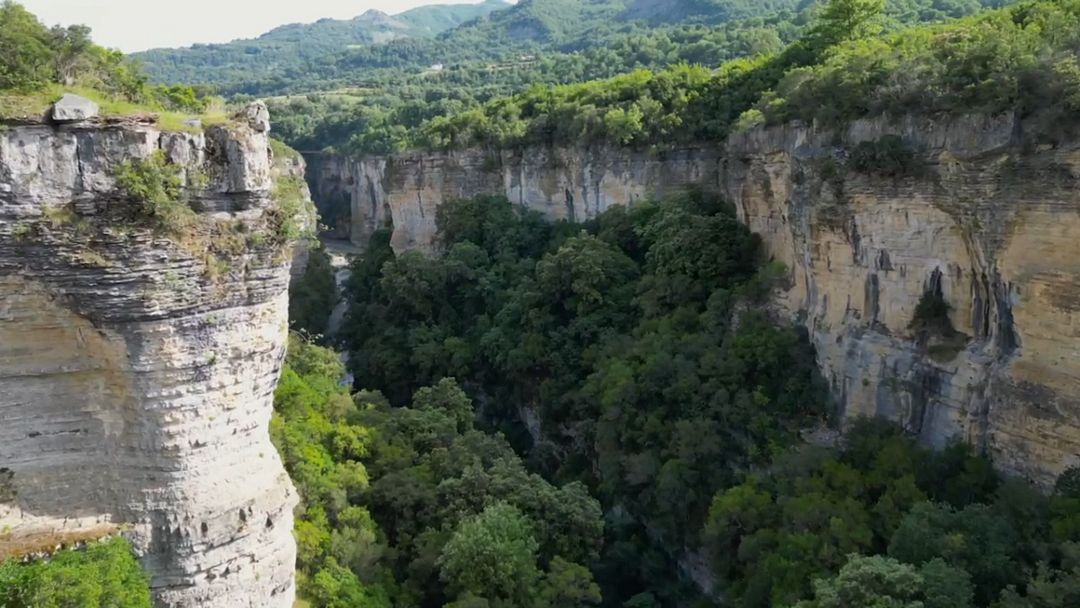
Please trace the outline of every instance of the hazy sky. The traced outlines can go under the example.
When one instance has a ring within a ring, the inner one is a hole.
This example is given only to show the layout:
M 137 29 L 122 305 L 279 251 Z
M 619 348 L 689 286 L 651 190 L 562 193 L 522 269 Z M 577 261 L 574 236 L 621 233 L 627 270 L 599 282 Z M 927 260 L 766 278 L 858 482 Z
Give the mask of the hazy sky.
M 254 37 L 279 25 L 296 22 L 311 22 L 324 17 L 351 18 L 373 8 L 394 14 L 424 4 L 475 3 L 479 0 L 18 0 L 48 25 L 81 23 L 93 27 L 95 42 L 129 52 L 158 47 L 187 46 L 197 42 L 223 42 L 239 38 Z

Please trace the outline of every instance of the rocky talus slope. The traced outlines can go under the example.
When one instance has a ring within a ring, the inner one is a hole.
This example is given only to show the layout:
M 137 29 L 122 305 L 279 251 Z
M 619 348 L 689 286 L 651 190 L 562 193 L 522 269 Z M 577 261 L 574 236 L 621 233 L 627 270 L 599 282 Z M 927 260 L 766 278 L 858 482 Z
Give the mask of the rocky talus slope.
M 1080 461 L 1080 142 L 1038 145 L 1014 116 L 972 116 L 937 122 L 918 118 L 862 120 L 837 131 L 794 126 L 749 131 L 718 145 L 693 147 L 662 154 L 617 150 L 531 150 L 498 156 L 476 151 L 353 160 L 333 158 L 316 159 L 308 175 L 319 198 L 331 205 L 347 205 L 348 213 L 328 208 L 328 215 L 348 216 L 351 239 L 362 246 L 373 229 L 392 224 L 396 249 L 431 247 L 438 204 L 453 197 L 500 193 L 553 219 L 582 219 L 651 194 L 691 187 L 717 191 L 737 206 L 738 216 L 763 237 L 768 253 L 788 267 L 790 283 L 777 299 L 777 310 L 805 325 L 818 349 L 820 365 L 846 415 L 877 414 L 899 421 L 928 444 L 939 446 L 956 436 L 985 449 L 1000 467 L 1048 484 L 1064 469 Z M 852 160 L 860 147 L 880 143 L 889 135 L 901 138 L 909 166 L 899 168 Z M 947 322 L 927 325 L 915 318 L 920 301 L 947 304 Z
M 292 535 L 292 509 L 298 499 L 267 433 L 287 332 L 287 290 L 290 273 L 289 242 L 281 233 L 292 212 L 275 193 L 266 108 L 254 104 L 232 122 L 197 133 L 162 132 L 151 119 L 85 120 L 62 124 L 40 121 L 0 127 L 0 555 L 17 555 L 120 532 L 130 537 L 150 575 L 156 604 L 163 607 L 292 607 L 295 547 Z M 184 204 L 196 212 L 180 225 L 152 224 L 140 204 L 115 179 L 123 164 L 152 158 L 160 152 L 182 172 Z

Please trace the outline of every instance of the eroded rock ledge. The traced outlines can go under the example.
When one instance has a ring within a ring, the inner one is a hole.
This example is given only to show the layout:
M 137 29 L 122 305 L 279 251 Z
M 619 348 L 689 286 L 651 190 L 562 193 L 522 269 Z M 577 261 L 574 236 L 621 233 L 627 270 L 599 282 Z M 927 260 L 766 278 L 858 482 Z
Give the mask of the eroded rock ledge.
M 255 104 L 230 124 L 208 128 L 204 134 L 164 133 L 152 124 L 17 125 L 0 129 L 0 421 L 0 553 L 13 554 L 121 531 L 132 539 L 148 572 L 159 607 L 291 607 L 294 597 L 295 546 L 292 536 L 292 509 L 298 499 L 268 436 L 273 391 L 280 371 L 287 331 L 288 244 L 271 233 L 282 217 L 274 192 L 266 108 Z M 159 149 L 182 170 L 185 198 L 199 219 L 193 226 L 174 232 L 145 225 L 114 178 L 121 163 L 150 157 Z

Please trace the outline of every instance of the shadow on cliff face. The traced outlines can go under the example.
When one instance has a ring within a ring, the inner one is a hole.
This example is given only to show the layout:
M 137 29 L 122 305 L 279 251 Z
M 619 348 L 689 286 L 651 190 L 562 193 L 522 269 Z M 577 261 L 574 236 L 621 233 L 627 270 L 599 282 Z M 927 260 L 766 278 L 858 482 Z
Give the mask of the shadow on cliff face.
M 125 368 L 128 357 L 124 339 L 95 328 L 91 322 L 63 306 L 44 285 L 16 277 L 0 279 L 0 291 L 5 297 L 5 315 L 0 327 L 0 360 L 6 361 L 0 380 L 0 448 L 0 503 L 8 503 L 6 512 L 0 512 L 0 528 L 7 529 L 8 537 L 32 548 L 34 539 L 73 535 L 83 540 L 101 531 L 121 506 L 115 490 L 120 487 L 126 447 L 139 444 L 139 411 L 134 407 L 132 382 Z

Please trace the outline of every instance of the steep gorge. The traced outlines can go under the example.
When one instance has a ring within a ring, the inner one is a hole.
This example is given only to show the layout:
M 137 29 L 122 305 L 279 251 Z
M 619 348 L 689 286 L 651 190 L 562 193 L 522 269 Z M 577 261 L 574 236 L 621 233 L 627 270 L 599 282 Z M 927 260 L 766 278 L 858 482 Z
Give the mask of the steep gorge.
M 553 219 L 582 220 L 649 195 L 691 187 L 718 191 L 737 206 L 739 217 L 763 237 L 769 256 L 786 264 L 791 281 L 775 301 L 777 312 L 798 320 L 810 331 L 822 368 L 845 415 L 873 414 L 893 418 L 931 446 L 959 437 L 984 449 L 1000 467 L 1046 483 L 1080 459 L 1080 364 L 1075 356 L 1078 264 L 1077 182 L 1080 178 L 1080 142 L 1043 146 L 1026 139 L 1023 121 L 1006 114 L 935 121 L 916 117 L 856 121 L 840 129 L 816 129 L 798 125 L 751 130 L 720 145 L 692 147 L 660 153 L 614 149 L 532 149 L 497 153 L 474 150 L 361 159 L 313 158 L 309 178 L 326 215 L 341 218 L 337 228 L 361 246 L 378 227 L 392 225 L 396 250 L 432 247 L 437 207 L 445 200 L 495 192 Z M 885 171 L 851 161 L 860 144 L 872 145 L 888 136 L 899 136 L 917 161 L 911 171 Z M 915 327 L 916 308 L 929 297 L 947 303 L 951 332 L 925 332 Z
M 121 532 L 133 541 L 159 606 L 291 607 L 294 595 L 293 507 L 298 499 L 267 433 L 286 337 L 291 245 L 279 232 L 283 221 L 310 221 L 282 215 L 305 212 L 284 207 L 273 180 L 302 172 L 302 163 L 285 159 L 275 165 L 269 146 L 267 108 L 256 103 L 227 124 L 208 127 L 202 132 L 164 132 L 151 117 L 67 122 L 25 121 L 0 127 L 0 420 L 0 558 L 50 549 L 58 543 L 90 540 Z M 115 177 L 123 167 L 162 155 L 181 172 L 183 198 L 194 214 L 184 226 L 150 226 Z

